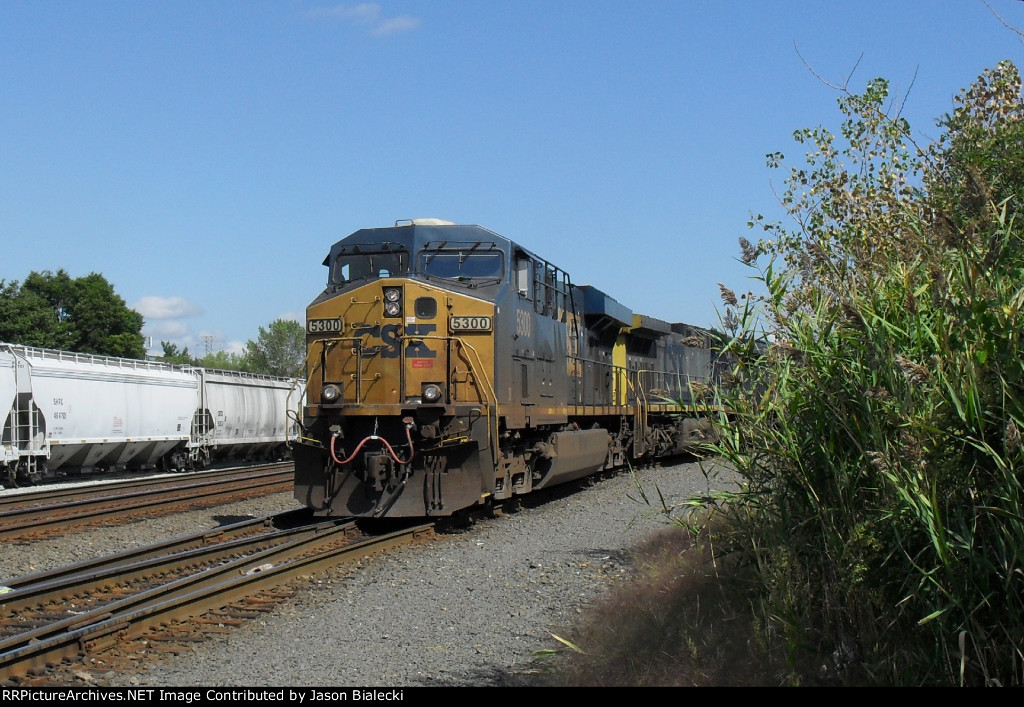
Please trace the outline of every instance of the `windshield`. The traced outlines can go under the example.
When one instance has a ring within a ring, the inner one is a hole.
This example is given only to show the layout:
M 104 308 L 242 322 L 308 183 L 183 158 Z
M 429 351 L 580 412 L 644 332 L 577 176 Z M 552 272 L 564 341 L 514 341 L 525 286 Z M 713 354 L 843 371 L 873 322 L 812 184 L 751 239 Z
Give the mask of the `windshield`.
M 503 253 L 494 243 L 442 243 L 428 244 L 419 254 L 419 271 L 424 274 L 450 279 L 492 277 L 501 277 L 503 272 Z
M 409 273 L 409 254 L 403 249 L 392 248 L 381 244 L 346 246 L 337 256 L 331 266 L 330 273 L 330 284 L 340 285 L 354 280 L 368 278 L 372 279 Z

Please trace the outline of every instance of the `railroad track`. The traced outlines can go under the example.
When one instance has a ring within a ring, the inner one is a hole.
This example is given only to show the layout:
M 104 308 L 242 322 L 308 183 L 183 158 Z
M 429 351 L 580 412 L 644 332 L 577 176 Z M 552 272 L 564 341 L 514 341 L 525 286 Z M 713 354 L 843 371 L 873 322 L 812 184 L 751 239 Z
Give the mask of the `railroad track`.
M 182 477 L 162 477 L 73 488 L 56 489 L 0 496 L 0 541 L 34 540 L 107 522 L 113 518 L 119 522 L 144 515 L 149 516 L 216 504 L 238 499 L 290 490 L 293 482 L 293 465 L 289 463 L 197 473 Z
M 337 520 L 313 522 L 305 511 L 290 512 L 247 521 L 102 558 L 9 580 L 0 592 L 0 684 L 25 686 L 72 684 L 74 670 L 102 667 L 106 671 L 153 654 L 176 652 L 184 645 L 230 629 L 291 597 L 290 584 L 303 577 L 394 546 L 433 537 L 434 525 L 416 525 L 369 536 L 352 521 Z

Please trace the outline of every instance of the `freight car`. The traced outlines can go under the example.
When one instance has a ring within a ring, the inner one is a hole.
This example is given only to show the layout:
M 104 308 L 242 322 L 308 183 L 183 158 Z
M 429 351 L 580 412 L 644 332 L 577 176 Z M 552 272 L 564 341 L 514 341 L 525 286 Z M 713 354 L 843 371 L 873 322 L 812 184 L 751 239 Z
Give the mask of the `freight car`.
M 288 446 L 297 433 L 297 404 L 302 392 L 301 380 L 51 350 L 0 343 L 0 404 L 6 404 L 0 448 L 0 483 L 6 486 L 28 485 L 59 476 L 141 469 L 176 471 L 200 469 L 217 462 L 232 460 L 278 459 L 290 456 Z
M 568 273 L 518 244 L 484 228 L 433 219 L 398 221 L 394 227 L 361 229 L 333 245 L 323 264 L 329 269 L 326 289 L 307 307 L 307 377 L 300 436 L 293 448 L 296 499 L 322 516 L 391 517 L 446 516 L 572 480 L 626 463 L 684 453 L 713 433 L 706 396 L 727 364 L 716 352 L 716 337 L 710 330 L 636 314 L 596 287 L 572 285 Z

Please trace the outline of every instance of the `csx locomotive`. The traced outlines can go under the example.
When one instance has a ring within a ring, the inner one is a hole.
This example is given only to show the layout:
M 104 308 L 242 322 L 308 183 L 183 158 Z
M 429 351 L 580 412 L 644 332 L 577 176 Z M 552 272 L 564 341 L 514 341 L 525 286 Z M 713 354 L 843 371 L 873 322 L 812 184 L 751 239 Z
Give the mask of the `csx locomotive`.
M 706 418 L 708 394 L 724 366 L 711 331 L 636 314 L 594 286 L 572 285 L 568 273 L 522 246 L 484 228 L 431 219 L 397 221 L 394 227 L 361 229 L 333 245 L 324 262 L 329 271 L 326 289 L 307 307 L 307 381 L 300 436 L 293 446 L 296 499 L 322 516 L 389 517 L 447 516 L 640 460 L 679 454 L 707 438 L 713 427 Z

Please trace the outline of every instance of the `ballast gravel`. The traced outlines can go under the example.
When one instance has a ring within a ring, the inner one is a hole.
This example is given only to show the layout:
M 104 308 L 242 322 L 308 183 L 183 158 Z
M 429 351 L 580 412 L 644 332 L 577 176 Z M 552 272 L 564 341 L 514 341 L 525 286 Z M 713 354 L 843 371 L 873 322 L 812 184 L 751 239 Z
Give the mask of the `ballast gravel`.
M 542 503 L 480 521 L 463 530 L 338 567 L 294 586 L 296 595 L 259 619 L 248 621 L 226 634 L 216 634 L 184 651 L 125 673 L 82 670 L 77 677 L 82 685 L 145 687 L 316 687 L 529 686 L 537 669 L 539 651 L 565 649 L 554 636 L 565 633 L 609 587 L 630 580 L 630 549 L 644 537 L 666 526 L 660 499 L 672 505 L 690 497 L 735 488 L 735 477 L 712 460 L 641 469 L 581 484 Z M 0 580 L 98 556 L 254 516 L 262 516 L 298 507 L 288 493 L 25 544 L 5 544 L 0 565 Z

